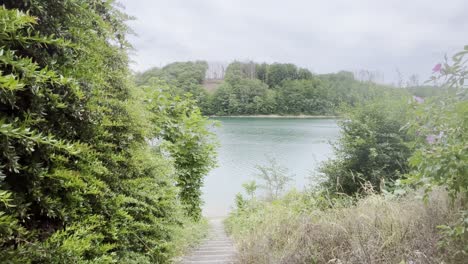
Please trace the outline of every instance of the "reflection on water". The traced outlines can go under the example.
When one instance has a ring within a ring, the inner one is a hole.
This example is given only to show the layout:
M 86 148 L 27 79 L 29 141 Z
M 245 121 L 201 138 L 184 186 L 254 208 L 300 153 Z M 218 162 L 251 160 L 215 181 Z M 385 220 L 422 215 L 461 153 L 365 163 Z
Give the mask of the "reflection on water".
M 288 168 L 294 176 L 294 182 L 290 185 L 300 189 L 309 183 L 309 176 L 317 167 L 318 163 L 332 156 L 332 148 L 329 143 L 337 138 L 339 134 L 339 129 L 334 119 L 286 119 L 280 118 L 276 119 L 270 118 L 216 118 L 222 125 L 214 129 L 219 139 L 221 145 L 218 151 L 218 167 L 211 171 L 205 179 L 205 184 L 203 190 L 203 198 L 205 202 L 203 210 L 206 216 L 222 216 L 227 214 L 234 201 L 235 194 L 242 190 L 242 183 L 255 179 L 255 165 L 262 165 L 266 164 L 267 157 L 273 157 L 283 166 Z

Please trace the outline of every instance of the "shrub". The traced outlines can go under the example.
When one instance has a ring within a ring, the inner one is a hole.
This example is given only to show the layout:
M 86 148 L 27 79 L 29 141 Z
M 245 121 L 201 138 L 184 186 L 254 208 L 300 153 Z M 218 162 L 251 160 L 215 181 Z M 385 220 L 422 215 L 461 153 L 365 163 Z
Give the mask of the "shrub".
M 462 198 L 460 211 L 456 213 L 459 219 L 455 222 L 445 224 L 440 227 L 446 238 L 440 244 L 456 258 L 468 258 L 468 209 L 467 205 L 468 195 L 468 115 L 468 93 L 464 83 L 467 73 L 466 62 L 464 58 L 468 52 L 468 46 L 465 46 L 464 50 L 454 55 L 451 64 L 447 62 L 443 65 L 435 65 L 433 80 L 444 79 L 443 88 L 437 97 L 420 104 L 416 109 L 416 114 L 413 120 L 408 124 L 417 136 L 419 146 L 410 159 L 410 164 L 413 169 L 405 182 L 413 186 L 421 187 L 428 191 L 435 187 L 442 186 L 448 190 L 453 203 L 460 197 Z
M 181 189 L 177 175 L 185 175 L 188 171 L 199 183 L 209 167 L 202 164 L 212 164 L 212 155 L 200 155 L 196 149 L 209 150 L 213 147 L 206 139 L 205 123 L 192 101 L 176 100 L 178 113 L 165 112 L 157 113 L 165 123 L 155 122 L 141 94 L 142 90 L 135 88 L 131 82 L 128 66 L 125 15 L 110 1 L 66 0 L 12 1 L 6 0 L 0 8 L 0 138 L 0 259 L 11 263 L 124 263 L 131 258 L 140 262 L 163 263 L 169 261 L 184 246 L 174 237 L 192 223 L 193 219 L 187 217 L 180 196 Z M 153 137 L 168 141 L 161 126 L 168 123 L 185 128 L 188 133 L 178 133 L 176 140 L 197 147 L 187 148 L 193 160 L 183 163 L 165 155 L 170 144 L 159 147 L 147 144 Z M 192 206 L 199 206 L 198 200 L 194 199 Z M 193 186 L 196 199 L 197 186 Z
M 352 194 L 362 192 L 365 184 L 369 182 L 374 190 L 380 191 L 385 184 L 390 184 L 409 171 L 409 166 L 407 160 L 412 153 L 409 144 L 414 139 L 405 127 L 409 118 L 410 108 L 406 98 L 401 99 L 379 100 L 351 109 L 340 123 L 342 134 L 335 146 L 335 158 L 324 163 L 320 169 L 325 179 L 323 185 L 331 191 Z
M 176 169 L 176 184 L 180 191 L 179 196 L 186 210 L 187 214 L 197 220 L 201 217 L 201 190 L 204 176 L 215 166 L 216 144 L 214 134 L 208 131 L 208 127 L 211 123 L 207 118 L 202 115 L 194 100 L 191 99 L 189 94 L 183 97 L 177 96 L 173 97 L 168 93 L 169 87 L 163 84 L 155 87 L 148 86 L 140 88 L 146 91 L 146 104 L 148 109 L 151 114 L 150 119 L 153 125 L 154 138 L 164 142 L 164 149 L 167 150 L 174 162 Z

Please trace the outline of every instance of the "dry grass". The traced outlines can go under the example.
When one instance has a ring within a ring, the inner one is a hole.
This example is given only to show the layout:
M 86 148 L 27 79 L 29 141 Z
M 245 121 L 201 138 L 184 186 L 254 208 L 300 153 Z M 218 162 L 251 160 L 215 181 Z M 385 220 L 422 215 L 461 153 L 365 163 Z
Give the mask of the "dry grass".
M 439 263 L 449 260 L 449 256 L 436 246 L 441 236 L 436 226 L 453 222 L 456 217 L 455 209 L 450 206 L 448 196 L 444 191 L 439 190 L 431 193 L 427 204 L 415 194 L 404 198 L 396 199 L 385 198 L 379 195 L 372 195 L 359 201 L 356 205 L 336 209 L 318 210 L 302 210 L 297 206 L 298 200 L 292 199 L 275 203 L 257 205 L 257 209 L 248 212 L 232 215 L 227 221 L 227 225 L 238 245 L 241 263 L 379 263 Z

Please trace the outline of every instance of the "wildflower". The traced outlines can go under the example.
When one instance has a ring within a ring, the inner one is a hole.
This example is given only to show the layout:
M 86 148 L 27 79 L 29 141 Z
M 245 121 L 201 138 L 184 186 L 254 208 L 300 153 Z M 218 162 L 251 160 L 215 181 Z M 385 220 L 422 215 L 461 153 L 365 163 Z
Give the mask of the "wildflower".
M 433 69 L 432 68 L 433 73 L 440 72 L 442 67 L 442 65 L 443 64 L 439 63 L 435 65 Z
M 430 144 L 434 144 L 436 141 L 436 136 L 433 134 L 429 134 L 431 135 L 427 135 L 426 138 L 426 142 Z

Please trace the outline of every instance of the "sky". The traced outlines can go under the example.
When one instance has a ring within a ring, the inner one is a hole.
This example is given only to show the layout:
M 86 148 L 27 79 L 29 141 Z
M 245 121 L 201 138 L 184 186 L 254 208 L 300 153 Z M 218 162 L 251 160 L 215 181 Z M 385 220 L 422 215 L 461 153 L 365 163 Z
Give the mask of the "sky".
M 428 79 L 435 64 L 443 61 L 444 55 L 450 55 L 462 49 L 468 42 L 467 36 L 468 30 L 468 1 L 464 0 L 320 0 L 164 0 L 118 0 L 128 14 L 136 19 L 128 23 L 136 34 L 128 37 L 134 48 L 131 54 L 133 71 L 142 71 L 155 66 L 159 67 L 175 61 L 202 60 L 225 63 L 235 60 L 247 61 L 293 63 L 319 74 L 345 70 L 357 72 L 363 69 L 379 73 L 381 82 L 395 83 L 400 79 L 406 80 L 415 73 L 421 82 Z

